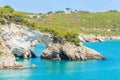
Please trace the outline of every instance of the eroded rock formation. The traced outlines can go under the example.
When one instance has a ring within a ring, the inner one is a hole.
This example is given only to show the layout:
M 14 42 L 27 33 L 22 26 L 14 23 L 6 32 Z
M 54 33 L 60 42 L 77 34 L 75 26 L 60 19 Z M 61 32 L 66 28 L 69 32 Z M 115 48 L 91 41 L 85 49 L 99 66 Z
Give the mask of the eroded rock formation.
M 43 42 L 47 45 L 52 41 L 50 37 L 49 39 L 49 35 L 41 33 L 37 31 L 31 30 L 28 28 L 24 26 L 18 25 L 11 23 L 13 24 L 7 25 L 8 24 L 1 26 L 0 30 L 0 34 L 5 42 L 5 44 L 7 44 L 8 49 L 17 57 L 29 58 L 34 57 L 34 53 L 33 55 L 30 50 L 32 46 L 33 48 L 37 43 L 42 42 Z
M 25 67 L 20 63 L 16 62 L 16 58 L 15 57 L 8 48 L 6 43 L 2 38 L 0 35 L 0 54 L 1 52 L 0 57 L 0 69 L 11 69 L 16 68 Z
M 99 53 L 92 49 L 88 48 L 84 46 L 76 46 L 72 44 L 68 43 L 64 44 L 53 44 L 46 49 L 41 55 L 42 60 L 43 59 L 56 60 L 87 60 L 92 59 L 103 60 L 107 58 L 104 57 Z

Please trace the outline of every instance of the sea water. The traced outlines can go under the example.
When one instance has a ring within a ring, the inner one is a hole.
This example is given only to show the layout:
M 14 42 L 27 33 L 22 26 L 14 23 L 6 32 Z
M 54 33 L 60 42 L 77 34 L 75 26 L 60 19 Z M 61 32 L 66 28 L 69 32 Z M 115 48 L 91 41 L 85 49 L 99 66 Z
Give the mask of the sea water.
M 0 80 L 120 80 L 120 41 L 108 41 L 104 42 L 86 43 L 83 44 L 89 47 L 94 49 L 99 52 L 107 58 L 107 60 L 97 60 L 79 61 L 59 61 L 41 60 L 40 58 L 28 59 L 19 59 L 19 62 L 23 62 L 22 63 L 29 66 L 33 64 L 36 64 L 38 67 L 34 69 L 24 69 L 20 70 L 16 69 L 10 70 L 0 70 Z
M 43 51 L 44 50 L 46 49 L 46 45 L 43 43 L 40 43 L 36 44 L 33 48 L 32 46 L 31 51 L 37 56 L 35 57 L 40 57 L 40 55 Z

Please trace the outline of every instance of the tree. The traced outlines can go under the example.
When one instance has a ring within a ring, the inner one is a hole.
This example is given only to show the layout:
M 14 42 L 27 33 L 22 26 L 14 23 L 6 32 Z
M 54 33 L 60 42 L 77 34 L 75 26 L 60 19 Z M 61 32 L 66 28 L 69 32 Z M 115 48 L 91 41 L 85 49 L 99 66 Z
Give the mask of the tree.
M 14 9 L 8 5 L 7 5 L 3 7 L 5 9 L 11 13 L 15 10 Z
M 119 12 L 116 10 L 108 10 L 110 11 L 106 11 L 109 12 Z
M 53 14 L 53 11 L 49 11 L 49 12 L 46 13 L 48 14 Z
M 55 11 L 55 13 L 59 14 L 60 13 L 66 13 L 63 11 Z
M 11 8 L 14 9 L 8 5 L 7 5 L 2 8 Z
M 78 10 L 76 8 L 74 12 L 78 12 Z
M 44 13 L 39 13 L 39 15 L 42 15 Z
M 65 8 L 68 13 L 73 9 L 68 8 Z

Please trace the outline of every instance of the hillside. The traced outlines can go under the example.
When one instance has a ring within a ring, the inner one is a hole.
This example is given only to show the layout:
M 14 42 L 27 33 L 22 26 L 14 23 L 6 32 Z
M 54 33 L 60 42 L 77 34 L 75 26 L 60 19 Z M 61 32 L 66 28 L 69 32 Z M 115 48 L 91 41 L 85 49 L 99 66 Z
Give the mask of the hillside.
M 54 26 L 55 28 L 59 28 L 59 29 L 64 27 L 65 29 L 68 28 L 73 31 L 78 32 L 85 34 L 93 34 L 102 35 L 117 36 L 119 35 L 120 25 L 120 12 L 103 12 L 93 13 L 77 12 L 79 13 L 74 13 L 64 14 L 66 13 L 60 14 L 47 15 L 45 16 L 40 18 L 39 21 L 40 24 L 45 25 L 51 27 L 49 26 Z
M 12 22 L 23 25 L 27 26 L 32 29 L 38 30 L 43 32 L 47 32 L 53 35 L 53 38 L 55 42 L 65 42 L 67 41 L 72 42 L 76 44 L 79 43 L 79 39 L 77 38 L 78 34 L 82 33 L 83 34 L 92 34 L 106 36 L 120 36 L 120 12 L 112 10 L 111 11 L 103 12 L 91 13 L 93 12 L 80 11 L 68 13 L 58 11 L 56 12 L 51 13 L 49 12 L 46 14 L 37 14 L 21 12 L 16 11 L 12 8 L 9 6 L 1 8 L 0 9 L 1 16 L 0 17 L 0 22 L 3 23 L 7 22 L 9 25 Z M 1 9 L 5 9 L 6 10 L 1 10 Z

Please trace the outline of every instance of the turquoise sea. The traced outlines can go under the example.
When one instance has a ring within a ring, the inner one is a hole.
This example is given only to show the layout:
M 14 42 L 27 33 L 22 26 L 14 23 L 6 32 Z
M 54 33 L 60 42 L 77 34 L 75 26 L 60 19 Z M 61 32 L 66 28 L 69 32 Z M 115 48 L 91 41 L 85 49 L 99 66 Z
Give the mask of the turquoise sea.
M 31 48 L 31 51 L 37 56 L 35 57 L 40 57 L 40 53 L 42 53 L 42 51 L 46 49 L 46 45 L 43 43 L 38 43 L 38 44 Z
M 13 70 L 0 70 L 0 80 L 120 80 L 120 41 L 108 41 L 99 43 L 98 42 L 92 43 L 84 43 L 84 45 L 85 45 L 96 50 L 102 54 L 103 55 L 107 57 L 107 60 L 98 60 L 80 61 L 56 61 L 42 60 L 38 58 L 30 59 L 21 59 L 17 60 L 19 61 L 26 65 L 30 65 L 34 63 L 35 64 L 39 67 L 35 69 L 33 69 Z M 43 47 L 42 45 L 41 47 Z

